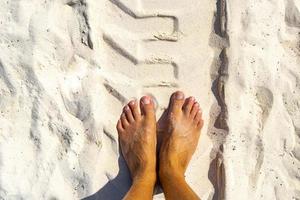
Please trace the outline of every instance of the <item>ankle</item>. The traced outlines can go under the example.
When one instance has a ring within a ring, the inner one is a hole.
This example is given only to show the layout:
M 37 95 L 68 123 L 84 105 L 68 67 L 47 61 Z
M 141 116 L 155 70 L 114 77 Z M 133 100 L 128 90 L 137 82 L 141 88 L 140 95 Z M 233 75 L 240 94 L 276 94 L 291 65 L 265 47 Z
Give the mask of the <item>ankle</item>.
M 165 183 L 169 182 L 181 180 L 182 180 L 186 179 L 184 177 L 184 173 L 180 171 L 183 171 L 179 169 L 175 169 L 170 167 L 161 167 L 158 174 L 159 178 L 162 183 L 167 182 Z
M 147 172 L 139 174 L 137 176 L 133 177 L 132 182 L 133 180 L 133 184 L 137 184 L 150 185 L 154 185 L 156 181 L 157 176 L 156 173 L 157 172 Z

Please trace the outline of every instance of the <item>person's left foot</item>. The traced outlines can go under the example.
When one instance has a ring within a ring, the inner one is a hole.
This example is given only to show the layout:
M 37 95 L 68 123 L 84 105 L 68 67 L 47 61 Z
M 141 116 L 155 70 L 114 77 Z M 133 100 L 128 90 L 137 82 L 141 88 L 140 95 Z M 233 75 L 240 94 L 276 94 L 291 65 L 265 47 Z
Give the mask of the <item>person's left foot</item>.
M 144 178 L 155 179 L 156 177 L 156 123 L 154 105 L 152 100 L 149 96 L 144 96 L 140 101 L 140 110 L 137 101 L 132 101 L 127 104 L 124 108 L 120 118 L 117 124 L 117 128 L 119 136 L 119 140 L 122 153 L 130 171 L 132 179 L 135 180 Z
M 178 91 L 173 93 L 170 99 L 169 107 L 163 115 L 157 125 L 157 130 L 159 145 L 159 175 L 161 179 L 163 175 L 163 177 L 169 179 L 172 175 L 177 176 L 183 177 L 189 162 L 192 156 L 196 149 L 200 135 L 200 132 L 203 126 L 202 112 L 200 108 L 199 103 L 196 102 L 194 97 L 190 97 L 185 100 L 183 92 Z

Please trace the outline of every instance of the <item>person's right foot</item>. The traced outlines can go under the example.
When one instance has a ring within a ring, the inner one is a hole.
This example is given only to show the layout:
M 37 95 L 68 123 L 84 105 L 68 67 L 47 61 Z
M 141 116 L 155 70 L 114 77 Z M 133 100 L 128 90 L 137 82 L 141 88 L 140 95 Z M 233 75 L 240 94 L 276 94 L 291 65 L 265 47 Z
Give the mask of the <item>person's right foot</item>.
M 186 99 L 185 100 L 183 92 L 176 92 L 171 95 L 169 106 L 164 115 L 162 119 L 158 124 L 159 133 L 158 138 L 161 142 L 159 153 L 159 176 L 170 176 L 174 175 L 179 176 L 184 176 L 185 171 L 192 156 L 197 146 L 201 128 L 203 127 L 202 112 L 199 105 L 192 96 Z
M 131 174 L 132 180 L 140 179 L 146 177 L 155 180 L 156 176 L 156 132 L 155 134 L 156 127 L 156 123 L 154 106 L 153 101 L 149 96 L 144 96 L 140 101 L 140 107 L 137 101 L 132 101 L 124 107 L 123 112 L 117 124 L 117 128 L 118 132 L 121 151 L 127 164 Z

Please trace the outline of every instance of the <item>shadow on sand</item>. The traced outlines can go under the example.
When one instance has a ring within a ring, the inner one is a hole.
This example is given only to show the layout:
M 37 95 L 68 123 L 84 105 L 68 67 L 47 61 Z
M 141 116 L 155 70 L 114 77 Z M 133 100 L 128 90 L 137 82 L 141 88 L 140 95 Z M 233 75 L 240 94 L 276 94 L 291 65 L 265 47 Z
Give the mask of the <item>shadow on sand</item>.
M 81 199 L 84 200 L 120 200 L 125 196 L 131 185 L 131 180 L 129 172 L 125 161 L 123 157 L 119 155 L 118 163 L 119 167 L 119 171 L 116 177 L 107 183 L 98 191 L 94 194 L 85 198 Z
M 80 200 L 121 200 L 126 194 L 130 188 L 132 182 L 131 179 L 130 175 L 129 170 L 123 157 L 124 156 L 119 156 L 118 160 L 119 170 L 119 171 L 116 177 L 107 183 L 98 191 L 94 194 L 89 196 L 82 199 Z M 163 193 L 161 187 L 158 182 L 154 190 L 154 195 Z

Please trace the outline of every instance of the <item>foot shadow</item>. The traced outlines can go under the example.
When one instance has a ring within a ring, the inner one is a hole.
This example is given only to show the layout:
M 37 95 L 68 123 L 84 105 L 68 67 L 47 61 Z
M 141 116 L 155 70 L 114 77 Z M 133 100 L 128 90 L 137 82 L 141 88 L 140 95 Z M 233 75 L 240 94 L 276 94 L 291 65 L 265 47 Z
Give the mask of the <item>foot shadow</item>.
M 124 159 L 122 155 L 120 154 L 118 161 L 119 171 L 116 177 L 107 183 L 98 191 L 96 193 L 82 199 L 80 200 L 122 200 L 130 188 L 130 187 L 132 183 L 130 175 L 129 170 Z M 160 185 L 159 183 L 155 186 L 154 195 L 163 193 Z
M 125 161 L 124 158 L 120 155 L 118 159 L 119 172 L 118 173 L 116 177 L 108 182 L 98 191 L 96 193 L 82 199 L 83 200 L 121 200 L 125 196 L 131 185 L 131 181 L 130 174 Z

